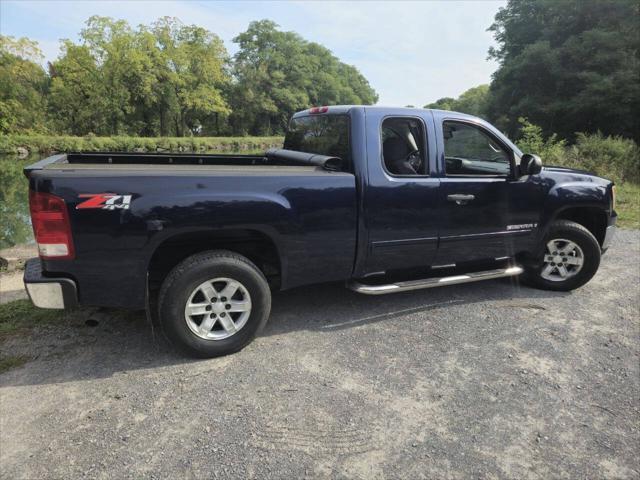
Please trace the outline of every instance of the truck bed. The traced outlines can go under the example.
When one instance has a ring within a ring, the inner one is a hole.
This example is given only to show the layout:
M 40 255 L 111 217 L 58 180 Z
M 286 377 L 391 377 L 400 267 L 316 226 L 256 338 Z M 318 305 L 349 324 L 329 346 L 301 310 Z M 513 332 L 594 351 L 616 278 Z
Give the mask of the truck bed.
M 75 260 L 42 260 L 43 275 L 70 278 L 77 282 L 79 299 L 82 304 L 145 308 L 145 282 L 140 280 L 158 258 L 164 258 L 167 252 L 186 252 L 197 241 L 215 247 L 214 239 L 223 237 L 233 246 L 242 242 L 264 240 L 277 253 L 279 272 L 278 286 L 283 289 L 314 282 L 343 280 L 351 276 L 356 246 L 357 210 L 355 176 L 351 173 L 329 170 L 318 164 L 264 155 L 192 155 L 120 154 L 103 153 L 56 155 L 24 168 L 32 191 L 48 193 L 63 199 L 67 206 L 75 248 Z M 110 195 L 128 199 L 126 207 L 109 209 L 99 205 L 77 208 L 89 198 L 101 195 Z M 119 287 L 104 288 L 105 284 Z

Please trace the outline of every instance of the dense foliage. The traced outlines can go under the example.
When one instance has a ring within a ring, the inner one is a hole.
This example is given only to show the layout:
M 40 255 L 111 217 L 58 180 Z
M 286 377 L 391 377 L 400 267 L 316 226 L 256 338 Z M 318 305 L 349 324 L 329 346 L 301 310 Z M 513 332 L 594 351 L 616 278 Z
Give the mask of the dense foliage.
M 47 74 L 38 63 L 41 59 L 42 55 L 35 42 L 25 39 L 15 40 L 9 37 L 0 36 L 0 133 L 39 131 L 45 130 L 44 114 L 46 107 L 45 98 L 48 82 Z
M 313 105 L 358 104 L 373 104 L 379 97 L 355 67 L 339 62 L 328 49 L 316 43 L 307 42 L 295 33 L 278 31 L 276 23 L 266 20 L 251 23 L 247 31 L 237 36 L 234 41 L 241 48 L 234 57 L 233 70 L 236 81 L 232 87 L 230 96 L 233 112 L 230 119 L 234 132 L 261 135 L 282 131 L 293 113 Z
M 490 87 L 482 86 L 469 90 L 456 99 L 443 98 L 427 106 L 432 108 L 451 109 L 482 116 L 493 122 L 511 136 L 516 137 L 521 126 L 519 119 L 524 116 L 540 127 L 546 136 L 555 134 L 572 142 L 578 140 L 577 132 L 594 133 L 640 139 L 640 29 L 640 3 L 632 0 L 510 0 L 506 7 L 500 9 L 490 30 L 494 33 L 498 46 L 490 50 L 489 55 L 500 63 Z
M 540 125 L 546 134 L 556 133 L 565 138 L 573 138 L 575 132 L 594 132 L 640 138 L 640 127 L 638 112 L 640 108 L 640 34 L 640 4 L 634 0 L 511 0 L 505 8 L 500 9 L 490 30 L 494 32 L 499 47 L 490 50 L 490 56 L 499 61 L 500 66 L 494 75 L 487 114 L 511 135 L 516 131 L 518 117 L 525 115 L 534 123 Z
M 40 65 L 41 55 L 35 43 L 28 40 L 0 36 L 0 133 L 50 132 L 81 136 L 89 134 L 100 135 L 177 136 L 202 135 L 269 135 L 282 133 L 287 120 L 294 111 L 320 104 L 370 104 L 377 102 L 377 94 L 355 67 L 341 63 L 326 47 L 305 40 L 293 32 L 281 32 L 275 23 L 265 20 L 251 23 L 248 29 L 233 40 L 240 47 L 234 58 L 230 58 L 222 41 L 217 35 L 201 27 L 183 24 L 175 18 L 162 18 L 150 25 L 132 28 L 126 21 L 94 16 L 87 21 L 77 43 L 64 39 L 60 58 L 49 64 L 47 73 Z
M 531 152 L 540 155 L 546 165 L 563 166 L 585 170 L 613 180 L 617 183 L 630 182 L 636 183 L 640 182 L 640 150 L 638 146 L 633 140 L 617 136 L 605 136 L 599 132 L 592 134 L 578 133 L 573 145 L 567 145 L 566 140 L 561 139 L 555 134 L 545 138 L 541 127 L 533 124 L 521 117 L 521 136 L 517 143 L 518 147 L 525 152 Z
M 435 102 L 425 105 L 424 108 L 446 110 L 462 112 L 482 117 L 486 116 L 488 106 L 489 94 L 489 85 L 480 85 L 480 86 L 472 88 L 464 92 L 456 99 L 450 97 L 446 97 L 439 99 Z
M 605 136 L 598 132 L 594 134 L 578 133 L 573 145 L 567 145 L 566 140 L 561 139 L 555 134 L 545 138 L 541 127 L 532 124 L 521 117 L 521 137 L 517 144 L 522 151 L 536 153 L 541 156 L 545 165 L 562 166 L 589 171 L 614 181 L 617 186 L 617 205 L 616 210 L 619 216 L 618 225 L 627 228 L 640 228 L 640 159 L 640 148 L 633 140 L 617 136 Z

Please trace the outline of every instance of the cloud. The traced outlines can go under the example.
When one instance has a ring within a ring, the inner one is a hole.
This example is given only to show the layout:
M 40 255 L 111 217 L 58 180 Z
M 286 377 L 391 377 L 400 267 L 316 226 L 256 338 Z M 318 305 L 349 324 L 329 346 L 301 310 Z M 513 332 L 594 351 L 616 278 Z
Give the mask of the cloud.
M 87 18 L 94 14 L 124 19 L 133 25 L 148 24 L 162 16 L 176 16 L 186 23 L 200 25 L 220 35 L 231 54 L 237 50 L 231 39 L 245 29 L 251 21 L 269 18 L 280 24 L 283 29 L 295 31 L 305 38 L 325 45 L 341 60 L 357 67 L 380 94 L 380 104 L 399 105 L 411 104 L 419 106 L 445 96 L 457 96 L 465 90 L 482 83 L 488 83 L 497 64 L 486 60 L 487 49 L 495 43 L 487 30 L 503 1 L 431 2 L 201 2 L 165 1 L 89 2 L 56 1 L 3 1 L 0 17 L 0 30 L 5 34 L 29 37 L 39 41 L 48 61 L 57 56 L 56 42 L 61 38 L 75 39 Z

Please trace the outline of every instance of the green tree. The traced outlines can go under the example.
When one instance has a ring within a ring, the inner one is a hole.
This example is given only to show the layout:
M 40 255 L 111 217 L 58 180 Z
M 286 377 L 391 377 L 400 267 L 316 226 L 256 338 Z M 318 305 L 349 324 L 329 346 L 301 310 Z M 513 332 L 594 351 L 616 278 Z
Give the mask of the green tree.
M 221 39 L 216 35 L 203 28 L 192 25 L 184 25 L 176 18 L 164 17 L 153 24 L 151 31 L 155 37 L 161 53 L 157 58 L 161 64 L 156 66 L 160 81 L 155 95 L 161 100 L 160 111 L 163 134 L 168 132 L 167 120 L 172 122 L 177 136 L 183 136 L 188 129 L 193 134 L 198 133 L 213 116 L 217 122 L 219 115 L 226 116 L 231 112 L 223 93 L 230 81 L 228 54 Z
M 281 133 L 294 112 L 313 105 L 336 104 L 370 104 L 377 102 L 377 95 L 362 74 L 353 66 L 342 63 L 325 47 L 305 40 L 295 33 L 279 31 L 276 24 L 266 20 L 253 23 L 234 40 L 240 47 L 232 63 L 221 39 L 215 34 L 195 25 L 184 25 L 177 18 L 163 17 L 149 26 L 131 27 L 126 21 L 97 16 L 89 18 L 80 33 L 78 42 L 63 39 L 60 57 L 49 64 L 48 75 L 37 62 L 41 58 L 34 43 L 24 39 L 17 41 L 2 36 L 0 64 L 0 131 L 45 130 L 47 124 L 54 132 L 77 135 L 177 135 L 264 134 Z
M 60 59 L 50 65 L 51 87 L 49 101 L 50 117 L 54 130 L 60 133 L 67 133 L 75 135 L 82 135 L 90 132 L 105 135 L 109 134 L 110 130 L 106 120 L 107 104 L 107 93 L 96 61 L 87 46 L 77 45 L 65 39 L 62 46 L 62 54 Z
M 80 35 L 81 43 L 77 45 L 67 40 L 63 44 L 62 56 L 49 68 L 52 79 L 51 102 L 51 115 L 59 131 L 82 135 L 90 132 L 105 135 L 129 134 L 158 135 L 197 133 L 212 116 L 229 114 L 230 110 L 223 96 L 223 90 L 230 80 L 227 63 L 228 57 L 220 37 L 200 27 L 181 24 L 176 18 L 163 18 L 154 23 L 151 29 L 141 27 L 135 31 L 123 20 L 94 16 L 89 19 Z
M 449 97 L 444 97 L 432 103 L 425 105 L 424 108 L 447 110 L 460 112 L 482 117 L 486 116 L 489 99 L 489 85 L 481 85 L 467 90 L 456 99 Z
M 493 77 L 488 115 L 502 128 L 512 135 L 518 130 L 518 117 L 525 116 L 541 127 L 546 135 L 556 132 L 563 138 L 572 138 L 575 132 L 595 132 L 599 130 L 605 134 L 620 134 L 638 139 L 640 132 L 637 113 L 640 109 L 640 68 L 639 3 L 632 0 L 510 0 L 506 7 L 500 9 L 490 30 L 494 33 L 498 46 L 490 50 L 489 55 L 501 64 Z
M 148 103 L 157 80 L 150 55 L 140 44 L 140 35 L 132 30 L 125 21 L 95 16 L 89 19 L 80 35 L 82 42 L 79 46 L 68 40 L 63 41 L 63 51 L 61 57 L 50 66 L 52 80 L 51 103 L 51 114 L 60 130 L 78 135 L 91 132 L 106 135 L 114 135 L 126 133 L 138 133 L 135 120 L 137 105 Z
M 424 108 L 431 109 L 435 109 L 451 111 L 455 111 L 455 105 L 456 99 L 449 97 L 442 97 L 434 102 L 424 105 Z
M 17 39 L 0 35 L 0 133 L 8 133 L 30 131 L 45 131 L 45 124 L 46 96 L 48 85 L 48 78 L 40 63 L 43 57 L 36 43 L 26 38 Z
M 234 58 L 234 84 L 230 92 L 231 101 L 234 112 L 231 117 L 232 126 L 235 133 L 247 133 L 261 135 L 282 132 L 286 127 L 287 121 L 294 112 L 313 105 L 336 104 L 374 104 L 378 97 L 367 81 L 355 67 L 342 63 L 327 49 L 319 44 L 306 41 L 294 32 L 281 32 L 273 21 L 261 20 L 250 24 L 248 29 L 232 40 L 240 47 Z

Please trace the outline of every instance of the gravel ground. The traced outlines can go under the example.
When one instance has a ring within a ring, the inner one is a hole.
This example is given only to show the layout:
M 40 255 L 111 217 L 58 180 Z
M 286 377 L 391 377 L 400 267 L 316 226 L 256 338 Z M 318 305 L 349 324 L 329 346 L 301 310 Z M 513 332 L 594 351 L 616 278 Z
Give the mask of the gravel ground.
M 34 335 L 6 340 L 2 350 L 37 356 L 24 366 L 0 375 L 0 477 L 5 478 L 384 478 L 640 478 L 640 231 L 622 231 L 592 283 L 569 294 L 538 291 L 507 281 L 495 281 L 378 297 L 359 296 L 335 284 L 305 288 L 275 295 L 272 318 L 262 336 L 238 355 L 198 362 L 180 357 L 159 337 L 142 315 L 108 311 L 87 312 L 64 326 L 44 326 Z M 85 325 L 87 317 L 99 321 L 95 328 Z

